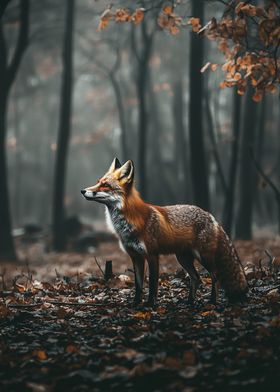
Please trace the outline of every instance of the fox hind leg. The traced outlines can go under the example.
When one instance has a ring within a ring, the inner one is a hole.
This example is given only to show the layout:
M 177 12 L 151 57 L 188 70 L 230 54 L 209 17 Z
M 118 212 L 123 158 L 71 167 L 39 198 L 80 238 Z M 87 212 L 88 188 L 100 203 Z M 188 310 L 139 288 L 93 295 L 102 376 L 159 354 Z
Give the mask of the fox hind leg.
M 190 277 L 190 289 L 188 298 L 188 302 L 189 304 L 193 304 L 195 299 L 196 293 L 197 290 L 201 282 L 199 275 L 194 266 L 194 257 L 192 253 L 190 252 L 183 252 L 185 253 L 176 254 L 176 257 L 178 261 L 185 270 L 186 270 Z

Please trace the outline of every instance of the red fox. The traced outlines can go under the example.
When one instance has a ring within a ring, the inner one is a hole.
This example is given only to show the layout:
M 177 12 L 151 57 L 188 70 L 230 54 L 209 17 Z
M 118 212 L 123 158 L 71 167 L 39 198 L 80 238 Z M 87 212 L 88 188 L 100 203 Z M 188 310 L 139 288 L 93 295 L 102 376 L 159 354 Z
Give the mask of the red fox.
M 118 235 L 122 249 L 127 252 L 133 263 L 135 275 L 135 296 L 134 303 L 139 304 L 142 300 L 142 295 L 145 259 L 149 267 L 149 293 L 147 305 L 154 306 L 157 298 L 159 271 L 159 254 L 175 254 L 178 261 L 190 276 L 190 289 L 188 299 L 188 303 L 194 302 L 197 289 L 201 281 L 197 271 L 194 266 L 194 259 L 198 260 L 209 272 L 212 279 L 211 301 L 216 304 L 217 294 L 217 281 L 223 287 L 230 300 L 237 300 L 245 297 L 248 287 L 244 271 L 236 251 L 223 229 L 211 214 L 196 206 L 186 205 L 159 206 L 146 203 L 141 198 L 134 186 L 134 163 L 130 160 L 123 165 L 115 158 L 106 174 L 93 186 L 80 190 L 86 199 L 105 204 L 107 219 L 110 226 Z

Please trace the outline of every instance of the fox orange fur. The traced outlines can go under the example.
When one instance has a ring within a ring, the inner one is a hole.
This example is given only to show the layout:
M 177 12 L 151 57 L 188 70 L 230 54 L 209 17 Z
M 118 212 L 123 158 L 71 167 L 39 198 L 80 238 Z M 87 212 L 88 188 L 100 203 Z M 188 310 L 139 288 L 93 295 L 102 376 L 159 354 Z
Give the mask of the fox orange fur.
M 134 166 L 132 161 L 128 161 L 123 165 L 115 158 L 109 170 L 96 184 L 81 191 L 87 200 L 93 200 L 105 204 L 109 224 L 119 237 L 122 247 L 128 254 L 133 262 L 135 274 L 135 304 L 142 302 L 142 294 L 145 259 L 149 266 L 149 290 L 148 305 L 154 305 L 157 297 L 159 269 L 159 254 L 175 254 L 179 262 L 188 273 L 191 281 L 188 302 L 193 303 L 197 289 L 200 283 L 200 278 L 194 266 L 194 259 L 198 260 L 210 273 L 212 280 L 211 301 L 216 302 L 218 281 L 231 301 L 244 297 L 248 289 L 245 274 L 235 248 L 222 228 L 211 214 L 196 206 L 190 205 L 157 206 L 144 202 L 133 185 L 134 173 Z

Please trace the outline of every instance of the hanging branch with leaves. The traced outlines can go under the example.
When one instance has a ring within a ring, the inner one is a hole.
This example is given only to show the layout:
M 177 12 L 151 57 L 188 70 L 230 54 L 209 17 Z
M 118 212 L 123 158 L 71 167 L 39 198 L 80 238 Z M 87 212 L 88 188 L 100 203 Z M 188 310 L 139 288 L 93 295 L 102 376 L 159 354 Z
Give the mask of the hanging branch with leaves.
M 203 26 L 201 21 L 195 15 L 189 18 L 183 17 L 176 13 L 176 7 L 180 5 L 181 10 L 182 5 L 180 0 L 167 2 L 154 1 L 152 6 L 133 9 L 119 7 L 114 10 L 111 4 L 101 15 L 98 31 L 107 27 L 110 21 L 121 23 L 131 22 L 137 25 L 141 23 L 148 12 L 157 8 L 157 23 L 160 28 L 173 35 L 178 34 L 182 28 L 191 27 L 193 32 L 216 42 L 219 50 L 224 55 L 224 61 L 220 64 L 206 63 L 200 72 L 204 72 L 208 69 L 215 71 L 220 68 L 225 74 L 225 78 L 220 84 L 220 88 L 236 86 L 238 95 L 244 95 L 249 85 L 254 89 L 253 98 L 255 102 L 261 101 L 265 92 L 276 93 L 280 82 L 280 6 L 278 1 L 272 1 L 258 6 L 252 5 L 253 1 L 232 0 L 227 2 L 223 0 L 213 0 L 218 3 L 222 3 L 225 8 L 223 14 L 219 19 L 213 18 Z

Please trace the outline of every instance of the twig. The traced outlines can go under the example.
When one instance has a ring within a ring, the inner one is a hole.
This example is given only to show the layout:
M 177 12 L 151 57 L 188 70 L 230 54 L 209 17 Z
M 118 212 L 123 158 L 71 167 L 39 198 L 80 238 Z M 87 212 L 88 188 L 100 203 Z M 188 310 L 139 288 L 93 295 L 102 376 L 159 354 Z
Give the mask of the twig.
M 61 306 L 93 306 L 97 307 L 106 306 L 106 304 L 96 303 L 87 303 L 73 302 L 53 301 L 45 301 L 47 302 L 42 302 L 34 304 L 7 304 L 7 307 L 14 308 L 32 308 L 44 305 L 45 304 L 49 304 Z M 112 305 L 111 303 L 107 305 Z
M 105 277 L 104 273 L 96 257 L 94 256 L 95 261 L 98 267 L 101 272 L 102 275 L 105 279 Z
M 268 264 L 269 266 L 270 271 L 272 271 L 272 269 L 275 259 L 275 257 L 271 255 L 271 254 L 268 249 L 264 249 L 266 250 L 264 251 L 267 256 L 268 256 L 269 260 Z
M 48 301 L 43 303 L 46 303 L 54 305 L 69 306 L 94 306 L 98 307 L 101 306 L 105 306 L 106 304 L 96 303 L 88 303 L 72 302 L 54 301 Z M 108 304 L 108 305 L 112 305 L 110 304 Z
M 44 303 L 39 303 L 35 304 L 7 304 L 7 307 L 14 308 L 33 308 L 39 306 L 40 306 Z

